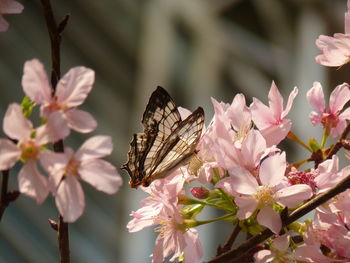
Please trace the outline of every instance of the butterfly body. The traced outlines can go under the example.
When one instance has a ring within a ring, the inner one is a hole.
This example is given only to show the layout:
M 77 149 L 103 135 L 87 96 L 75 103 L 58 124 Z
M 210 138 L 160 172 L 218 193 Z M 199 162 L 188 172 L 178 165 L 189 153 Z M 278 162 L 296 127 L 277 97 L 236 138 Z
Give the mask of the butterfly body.
M 143 116 L 142 122 L 144 126 L 144 132 L 135 134 L 130 144 L 130 149 L 128 155 L 128 162 L 121 167 L 128 171 L 131 178 L 130 183 L 131 187 L 136 188 L 140 185 L 147 186 L 156 179 L 163 178 L 182 165 L 186 164 L 196 151 L 196 146 L 199 140 L 204 123 L 204 110 L 200 107 L 198 108 L 184 120 L 181 120 L 180 114 L 174 102 L 168 93 L 163 88 L 159 87 L 152 94 Z

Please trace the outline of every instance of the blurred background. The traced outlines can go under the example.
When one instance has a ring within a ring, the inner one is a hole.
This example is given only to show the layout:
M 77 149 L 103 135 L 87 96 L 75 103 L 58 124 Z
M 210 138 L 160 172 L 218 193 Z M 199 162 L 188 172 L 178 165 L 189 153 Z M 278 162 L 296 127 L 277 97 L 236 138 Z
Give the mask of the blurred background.
M 315 56 L 319 53 L 315 45 L 316 38 L 321 34 L 332 35 L 336 32 L 344 32 L 345 0 L 163 0 L 62 0 L 52 2 L 57 21 L 69 12 L 71 17 L 62 39 L 62 75 L 72 67 L 82 65 L 94 69 L 96 73 L 95 85 L 82 109 L 87 110 L 95 116 L 99 125 L 94 134 L 106 134 L 112 136 L 115 147 L 112 156 L 107 159 L 119 168 L 126 160 L 132 134 L 142 130 L 140 122 L 143 111 L 153 90 L 159 85 L 166 88 L 178 105 L 194 110 L 199 105 L 205 109 L 207 125 L 213 114 L 210 96 L 230 104 L 236 93 L 245 93 L 248 105 L 254 96 L 265 102 L 273 79 L 286 99 L 295 85 L 299 88 L 299 94 L 288 117 L 293 120 L 293 131 L 306 141 L 311 136 L 320 139 L 319 129 L 312 127 L 307 118 L 310 109 L 304 96 L 315 80 L 320 81 L 328 94 L 336 85 L 350 81 L 347 65 L 337 70 L 323 67 L 315 63 Z M 127 233 L 126 226 L 130 212 L 139 208 L 139 201 L 146 196 L 139 190 L 129 189 L 127 172 L 120 171 L 125 183 L 118 194 L 110 196 L 97 191 L 85 183 L 86 207 L 83 217 L 70 226 L 71 263 L 86 262 L 150 262 L 149 257 L 152 251 L 156 234 L 150 229 L 135 233 Z M 46 25 L 42 13 L 40 1 L 21 1 L 25 10 L 19 15 L 9 15 L 4 18 L 11 24 L 7 33 L 0 33 L 0 107 L 2 119 L 9 103 L 21 101 L 24 95 L 21 86 L 21 80 L 24 61 L 39 57 L 50 73 L 50 48 Z M 52 196 L 40 207 L 27 196 L 22 196 L 7 208 L 0 224 L 0 262 L 48 262 L 59 262 L 56 235 L 47 222 L 48 218 L 57 219 L 57 212 Z M 198 228 L 205 251 L 204 261 L 215 255 L 218 244 L 225 241 L 232 228 L 229 224 L 220 223 Z M 289 161 L 301 160 L 307 156 L 306 152 L 288 143 L 282 146 L 289 151 Z M 64 142 L 77 149 L 83 141 L 92 135 L 79 135 L 74 133 Z M 17 189 L 17 169 L 12 169 L 10 179 L 10 189 Z M 215 216 L 215 211 L 208 211 L 202 218 Z

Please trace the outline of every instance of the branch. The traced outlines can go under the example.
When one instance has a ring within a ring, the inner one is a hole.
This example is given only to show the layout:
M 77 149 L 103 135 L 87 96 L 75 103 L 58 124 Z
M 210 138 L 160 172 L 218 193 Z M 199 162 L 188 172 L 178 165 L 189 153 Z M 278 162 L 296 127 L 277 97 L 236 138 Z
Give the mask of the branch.
M 350 131 L 350 122 L 349 122 L 344 130 L 342 134 L 336 143 L 331 149 L 327 155 L 326 159 L 331 159 L 333 155 L 337 153 L 343 145 L 343 140 L 346 139 L 347 136 Z
M 5 170 L 3 171 L 2 172 L 2 182 L 1 187 L 0 206 L 0 221 L 1 221 L 3 214 L 6 208 L 9 204 L 11 202 L 15 201 L 18 197 L 20 194 L 20 192 L 16 190 L 8 192 L 8 186 L 9 170 Z
M 230 250 L 231 249 L 233 244 L 241 230 L 241 229 L 238 223 L 237 224 L 234 229 L 227 241 L 225 245 L 222 248 L 220 244 L 217 250 L 217 256 L 218 256 Z
M 329 190 L 315 197 L 294 211 L 288 216 L 282 220 L 282 225 L 283 227 L 288 225 L 305 215 L 322 204 L 326 202 L 335 196 L 341 193 L 350 187 L 350 175 L 349 175 Z M 206 263 L 213 263 L 236 262 L 241 262 L 240 260 L 251 250 L 259 244 L 263 242 L 270 237 L 273 236 L 273 232 L 269 229 L 265 229 L 265 230 L 251 238 L 237 247 L 221 255 L 216 257 Z
M 58 27 L 55 21 L 51 4 L 49 0 L 41 0 L 41 2 L 50 38 L 51 48 L 51 53 L 52 67 L 51 76 L 52 92 L 54 93 L 59 79 L 61 74 L 60 69 L 60 54 L 61 34 L 65 28 L 69 19 L 69 15 L 66 15 L 59 24 Z M 62 263 L 70 263 L 69 238 L 68 223 L 63 222 L 63 217 L 59 214 L 59 222 L 57 223 L 58 243 L 59 243 L 60 261 Z M 54 152 L 64 152 L 63 140 L 61 140 L 53 144 Z M 53 220 L 49 220 L 52 227 L 54 223 Z

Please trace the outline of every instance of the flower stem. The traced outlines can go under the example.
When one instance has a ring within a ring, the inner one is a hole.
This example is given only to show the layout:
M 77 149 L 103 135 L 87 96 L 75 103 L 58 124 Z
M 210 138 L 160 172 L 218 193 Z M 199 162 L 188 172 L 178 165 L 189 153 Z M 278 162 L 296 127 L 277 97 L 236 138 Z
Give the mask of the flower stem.
M 326 129 L 323 133 L 323 135 L 321 143 L 321 148 L 324 148 L 326 142 L 329 135 L 326 131 Z
M 191 199 L 191 203 L 194 204 L 200 204 L 213 207 L 223 210 L 227 211 L 229 210 L 213 203 L 208 202 L 196 199 Z
M 8 205 L 8 201 L 6 197 L 7 195 L 8 180 L 9 174 L 9 170 L 6 170 L 2 172 L 2 179 L 0 203 L 0 222 L 3 214 L 5 210 Z
M 51 81 L 53 94 L 54 93 L 59 79 L 61 74 L 60 71 L 60 54 L 61 34 L 67 24 L 69 17 L 67 14 L 57 26 L 54 16 L 50 0 L 41 0 L 42 5 L 45 18 L 50 39 L 51 47 L 51 62 L 52 66 L 51 75 Z M 68 224 L 63 221 L 63 217 L 59 213 L 59 221 L 57 225 L 58 238 L 60 258 L 60 263 L 70 263 L 69 239 Z M 63 141 L 61 140 L 53 144 L 54 152 L 64 152 L 64 148 Z
M 290 131 L 287 136 L 287 138 L 288 138 L 296 142 L 309 151 L 312 152 L 312 149 L 301 140 L 291 131 Z
M 234 213 L 231 213 L 227 214 L 223 216 L 217 218 L 206 220 L 200 221 L 196 221 L 196 226 L 198 226 L 214 222 L 220 221 L 228 218 L 234 216 Z

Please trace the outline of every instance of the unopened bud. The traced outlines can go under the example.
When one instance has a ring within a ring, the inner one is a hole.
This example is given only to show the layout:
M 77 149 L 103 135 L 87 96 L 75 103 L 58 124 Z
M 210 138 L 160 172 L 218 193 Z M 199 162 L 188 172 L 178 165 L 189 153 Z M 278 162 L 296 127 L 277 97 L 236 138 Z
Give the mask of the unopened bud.
M 193 196 L 199 199 L 205 199 L 209 197 L 210 192 L 207 188 L 200 186 L 202 187 L 194 187 L 190 189 L 191 192 Z

